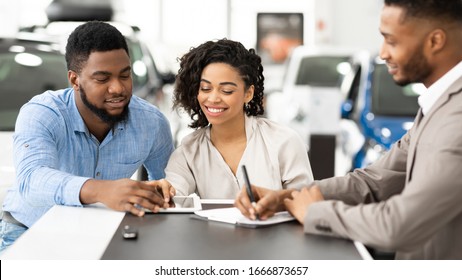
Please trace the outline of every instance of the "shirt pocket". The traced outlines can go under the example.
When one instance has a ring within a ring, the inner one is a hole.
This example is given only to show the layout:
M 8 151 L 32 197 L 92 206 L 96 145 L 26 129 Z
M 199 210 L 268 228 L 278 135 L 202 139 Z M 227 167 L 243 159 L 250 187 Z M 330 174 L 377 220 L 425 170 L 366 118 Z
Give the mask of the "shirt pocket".
M 134 162 L 120 162 L 112 164 L 112 166 L 109 170 L 109 174 L 110 174 L 112 178 L 106 178 L 108 179 L 112 179 L 129 178 L 142 166 L 143 162 L 143 160 L 138 160 Z

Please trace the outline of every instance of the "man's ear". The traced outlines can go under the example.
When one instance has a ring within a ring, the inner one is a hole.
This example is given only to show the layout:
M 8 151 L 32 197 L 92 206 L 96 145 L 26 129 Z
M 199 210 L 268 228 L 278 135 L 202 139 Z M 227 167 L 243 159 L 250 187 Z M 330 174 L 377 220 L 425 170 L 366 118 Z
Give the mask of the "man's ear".
M 74 91 L 78 91 L 79 89 L 79 78 L 77 73 L 71 70 L 69 70 L 68 73 L 68 80 L 71 86 L 74 90 Z
M 442 29 L 436 29 L 434 30 L 428 34 L 427 38 L 428 38 L 427 42 L 427 46 L 431 52 L 432 53 L 437 53 L 441 51 L 445 46 L 447 42 L 447 36 L 446 32 Z

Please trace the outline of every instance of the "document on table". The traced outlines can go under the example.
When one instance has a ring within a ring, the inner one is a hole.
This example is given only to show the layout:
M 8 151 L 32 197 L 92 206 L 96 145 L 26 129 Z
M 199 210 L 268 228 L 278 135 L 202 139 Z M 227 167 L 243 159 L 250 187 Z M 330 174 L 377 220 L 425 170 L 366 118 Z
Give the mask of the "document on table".
M 224 208 L 214 209 L 195 211 L 191 217 L 203 220 L 222 222 L 232 224 L 238 225 L 239 226 L 255 228 L 268 226 L 281 223 L 295 220 L 295 218 L 286 211 L 276 213 L 273 217 L 268 218 L 267 220 L 252 220 L 247 218 L 235 207 L 231 207 L 229 208 Z

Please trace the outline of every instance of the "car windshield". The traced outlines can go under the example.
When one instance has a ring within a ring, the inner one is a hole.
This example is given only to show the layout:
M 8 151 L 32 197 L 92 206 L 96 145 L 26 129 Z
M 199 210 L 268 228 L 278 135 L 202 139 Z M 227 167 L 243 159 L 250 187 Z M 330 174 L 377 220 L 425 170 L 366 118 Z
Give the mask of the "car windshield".
M 394 116 L 410 116 L 414 117 L 419 109 L 419 105 L 417 101 L 420 89 L 424 86 L 420 84 L 412 84 L 402 87 L 397 85 L 389 73 L 385 64 L 376 64 L 372 79 L 372 112 L 377 115 Z
M 343 77 L 341 68 L 344 64 L 348 63 L 349 57 L 347 56 L 309 56 L 302 59 L 298 73 L 296 81 L 296 85 L 306 85 L 318 87 L 335 87 L 339 86 L 341 81 Z
M 63 55 L 49 53 L 5 52 L 0 54 L 0 93 L 1 97 L 0 108 L 0 131 L 13 131 L 18 113 L 21 106 L 31 99 L 34 96 L 48 90 L 53 90 L 68 87 L 66 65 L 65 60 Z

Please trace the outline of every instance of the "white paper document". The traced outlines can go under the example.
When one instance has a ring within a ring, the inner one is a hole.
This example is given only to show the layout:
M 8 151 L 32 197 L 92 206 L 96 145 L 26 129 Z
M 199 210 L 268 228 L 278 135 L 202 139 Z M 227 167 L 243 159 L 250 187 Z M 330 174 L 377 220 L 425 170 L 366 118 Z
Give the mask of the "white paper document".
M 235 207 L 229 208 L 224 208 L 195 211 L 193 218 L 203 219 L 204 220 L 215 221 L 233 224 L 240 226 L 247 227 L 252 227 L 252 228 L 268 226 L 276 224 L 295 220 L 295 218 L 286 211 L 276 213 L 273 217 L 271 217 L 266 220 L 251 220 L 242 215 L 240 211 Z

